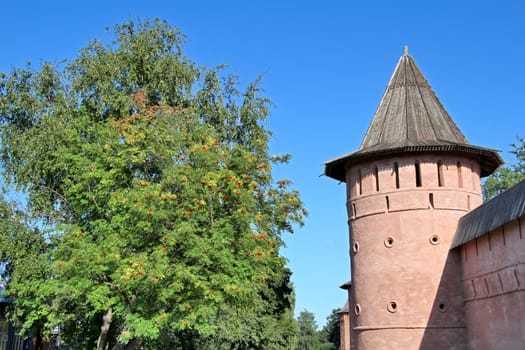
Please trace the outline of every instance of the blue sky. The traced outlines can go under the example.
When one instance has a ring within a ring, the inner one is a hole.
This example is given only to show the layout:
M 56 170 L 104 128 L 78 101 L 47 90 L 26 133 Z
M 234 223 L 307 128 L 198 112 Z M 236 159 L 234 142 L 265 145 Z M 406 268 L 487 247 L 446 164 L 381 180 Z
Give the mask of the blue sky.
M 344 185 L 322 176 L 324 162 L 357 149 L 376 109 L 405 44 L 446 109 L 472 144 L 498 149 L 506 160 L 513 161 L 508 152 L 517 135 L 525 136 L 523 104 L 525 97 L 525 3 L 519 0 L 486 1 L 482 0 L 403 1 L 297 0 L 207 1 L 152 0 L 32 1 L 0 1 L 2 32 L 0 39 L 0 71 L 7 71 L 28 61 L 37 63 L 42 59 L 53 61 L 72 57 L 93 38 L 108 39 L 106 28 L 129 19 L 159 17 L 178 27 L 189 39 L 184 52 L 199 64 L 211 67 L 226 63 L 228 72 L 236 73 L 244 84 L 264 73 L 263 88 L 276 105 L 268 125 L 275 135 L 271 145 L 273 153 L 291 153 L 294 157 L 289 165 L 275 169 L 276 177 L 289 177 L 300 192 L 309 212 L 305 227 L 286 237 L 287 247 L 283 252 L 289 261 L 296 290 L 296 312 L 306 309 L 314 312 L 320 327 L 332 309 L 343 306 L 347 294 L 337 287 L 350 279 Z

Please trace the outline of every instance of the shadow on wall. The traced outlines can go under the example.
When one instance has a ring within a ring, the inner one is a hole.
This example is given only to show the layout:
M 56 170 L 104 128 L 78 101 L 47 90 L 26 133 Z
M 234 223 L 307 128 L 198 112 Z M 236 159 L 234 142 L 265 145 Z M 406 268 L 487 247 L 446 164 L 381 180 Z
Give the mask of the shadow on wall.
M 458 350 L 464 350 L 468 349 L 465 321 L 464 300 L 462 291 L 461 268 L 461 258 L 459 248 L 449 251 L 436 296 L 428 322 L 427 328 L 423 336 L 420 348 L 422 350 L 433 350 L 437 349 Z

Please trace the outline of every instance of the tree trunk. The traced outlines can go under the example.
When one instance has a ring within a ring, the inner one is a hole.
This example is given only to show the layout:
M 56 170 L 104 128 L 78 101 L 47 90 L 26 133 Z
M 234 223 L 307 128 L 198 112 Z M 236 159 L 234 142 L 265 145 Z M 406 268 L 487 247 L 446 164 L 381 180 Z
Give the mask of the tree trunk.
M 109 331 L 112 321 L 112 308 L 109 308 L 106 312 L 103 317 L 103 322 L 97 344 L 97 350 L 106 350 L 108 347 L 108 335 Z
M 141 341 L 139 339 L 135 338 L 135 339 L 128 343 L 125 348 L 127 350 L 133 350 L 137 348 L 141 343 Z

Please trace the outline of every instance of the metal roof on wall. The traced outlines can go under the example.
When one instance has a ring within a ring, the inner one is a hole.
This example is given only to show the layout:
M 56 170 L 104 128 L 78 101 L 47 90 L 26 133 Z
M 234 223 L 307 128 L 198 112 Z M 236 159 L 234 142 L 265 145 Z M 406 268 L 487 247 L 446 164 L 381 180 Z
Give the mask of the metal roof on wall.
M 525 180 L 516 185 L 467 214 L 460 219 L 451 247 L 455 248 L 467 242 L 482 236 L 487 233 L 504 225 L 525 215 Z

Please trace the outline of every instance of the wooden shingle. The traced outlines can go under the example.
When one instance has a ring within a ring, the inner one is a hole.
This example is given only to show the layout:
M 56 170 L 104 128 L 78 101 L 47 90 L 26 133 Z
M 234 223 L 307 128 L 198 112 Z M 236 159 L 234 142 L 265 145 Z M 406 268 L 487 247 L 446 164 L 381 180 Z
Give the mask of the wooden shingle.
M 476 158 L 481 163 L 481 176 L 488 176 L 503 162 L 497 152 L 491 149 L 470 145 L 439 100 L 412 57 L 405 48 L 405 54 L 400 58 L 384 94 L 358 151 L 350 153 L 325 163 L 325 175 L 345 182 L 345 167 L 372 158 L 377 158 L 398 153 L 415 152 L 456 152 Z

